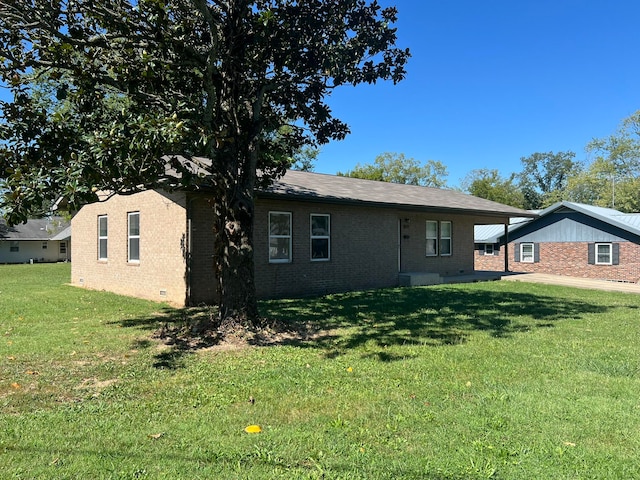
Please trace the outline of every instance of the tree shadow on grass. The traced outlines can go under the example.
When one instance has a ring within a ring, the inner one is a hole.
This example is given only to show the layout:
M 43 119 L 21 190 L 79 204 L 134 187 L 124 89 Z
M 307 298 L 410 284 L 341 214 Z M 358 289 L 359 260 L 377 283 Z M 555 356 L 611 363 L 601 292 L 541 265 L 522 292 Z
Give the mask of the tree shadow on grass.
M 241 337 L 248 344 L 264 346 L 275 345 L 290 345 L 321 350 L 327 358 L 337 357 L 352 349 L 367 346 L 365 355 L 386 362 L 407 358 L 390 351 L 385 347 L 403 345 L 438 346 L 465 344 L 474 332 L 483 332 L 497 338 L 504 338 L 520 332 L 552 327 L 557 321 L 580 318 L 587 314 L 604 313 L 609 307 L 572 299 L 536 294 L 497 290 L 491 287 L 461 288 L 454 286 L 385 289 L 329 295 L 325 297 L 266 301 L 261 303 L 261 312 L 268 321 L 269 328 Z M 167 346 L 154 356 L 156 368 L 179 368 L 183 363 L 184 356 L 200 349 L 214 346 L 228 340 L 223 333 L 211 329 L 211 319 L 216 313 L 212 306 L 182 309 L 166 309 L 152 317 L 121 320 L 120 326 L 154 331 L 153 336 Z
M 474 332 L 484 332 L 496 338 L 504 338 L 520 332 L 526 332 L 536 328 L 551 328 L 557 321 L 580 318 L 586 314 L 604 313 L 609 307 L 570 299 L 527 293 L 497 291 L 491 288 L 460 289 L 454 286 L 386 289 L 327 296 L 323 298 L 264 302 L 262 313 L 287 325 L 304 325 L 315 333 L 306 339 L 285 339 L 285 343 L 324 350 L 326 357 L 337 356 L 348 350 L 366 345 L 379 349 L 391 346 L 404 345 L 438 346 L 464 344 Z M 393 361 L 395 357 L 381 350 L 374 354 L 382 361 Z

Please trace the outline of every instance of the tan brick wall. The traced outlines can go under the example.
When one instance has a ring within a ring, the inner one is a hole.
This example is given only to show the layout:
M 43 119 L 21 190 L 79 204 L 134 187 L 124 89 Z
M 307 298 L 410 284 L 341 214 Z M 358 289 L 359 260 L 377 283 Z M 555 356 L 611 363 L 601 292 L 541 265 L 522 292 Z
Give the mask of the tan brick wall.
M 620 246 L 620 256 L 619 265 L 588 265 L 588 242 L 550 242 L 548 243 L 539 243 L 540 253 L 540 261 L 535 263 L 514 262 L 515 243 L 509 243 L 509 270 L 515 272 L 534 272 L 588 278 L 638 283 L 640 276 L 640 246 L 632 242 L 617 242 Z M 504 267 L 504 246 L 501 246 L 500 254 L 495 256 L 488 256 L 480 255 L 481 251 L 476 250 L 475 254 L 476 270 L 495 270 L 502 271 Z
M 72 220 L 72 284 L 86 288 L 102 290 L 180 305 L 184 304 L 186 291 L 184 247 L 186 240 L 186 215 L 185 194 L 162 194 L 155 191 L 146 191 L 134 195 L 116 196 L 105 202 L 85 205 Z M 128 227 L 127 214 L 134 211 L 140 212 L 140 263 L 127 263 Z M 108 214 L 108 260 L 98 261 L 97 232 L 98 215 Z

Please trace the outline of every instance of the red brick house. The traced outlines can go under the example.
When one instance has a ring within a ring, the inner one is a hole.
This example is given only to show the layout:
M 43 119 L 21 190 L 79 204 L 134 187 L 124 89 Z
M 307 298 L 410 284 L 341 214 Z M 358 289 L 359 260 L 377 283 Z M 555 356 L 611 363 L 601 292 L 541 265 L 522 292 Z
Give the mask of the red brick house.
M 611 209 L 569 202 L 559 202 L 539 212 L 539 217 L 534 219 L 514 218 L 505 236 L 503 225 L 491 225 L 477 226 L 475 230 L 475 266 L 477 270 L 503 271 L 505 264 L 505 248 L 506 244 L 508 270 L 514 272 L 532 272 L 636 283 L 640 280 L 640 214 L 627 214 Z
M 474 270 L 474 225 L 507 222 L 512 216 L 533 215 L 522 210 L 450 190 L 387 183 L 289 170 L 285 176 L 268 188 L 257 191 L 255 204 L 254 256 L 257 293 L 260 298 L 283 297 L 396 286 L 400 284 L 439 283 L 440 277 L 471 274 Z M 113 197 L 108 200 L 84 206 L 73 219 L 74 243 L 72 263 L 72 284 L 181 305 L 215 302 L 213 274 L 213 226 L 209 195 L 205 192 L 149 190 L 137 194 Z

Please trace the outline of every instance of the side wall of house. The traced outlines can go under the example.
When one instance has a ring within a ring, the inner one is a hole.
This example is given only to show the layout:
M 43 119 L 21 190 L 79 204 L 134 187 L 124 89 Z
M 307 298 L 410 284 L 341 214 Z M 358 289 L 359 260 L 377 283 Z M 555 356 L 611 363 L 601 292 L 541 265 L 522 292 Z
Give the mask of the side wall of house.
M 268 199 L 257 199 L 254 238 L 256 283 L 258 296 L 264 298 L 305 295 L 398 286 L 398 272 L 434 272 L 444 276 L 473 273 L 473 228 L 475 219 L 469 216 L 419 213 L 394 209 L 307 202 L 297 202 Z M 269 212 L 291 213 L 292 246 L 291 261 L 283 263 L 269 263 Z M 427 257 L 426 252 L 426 220 L 452 222 L 452 255 Z M 311 249 L 311 214 L 316 215 L 330 215 L 330 260 L 313 261 Z
M 521 241 L 509 243 L 509 271 L 523 273 L 527 272 L 551 274 L 587 278 L 637 283 L 640 279 L 640 245 L 629 241 L 613 242 L 619 244 L 619 256 L 617 265 L 603 265 L 589 264 L 589 242 L 551 242 L 535 243 L 539 255 L 533 263 L 516 261 L 516 250 Z M 484 255 L 484 245 L 476 245 L 475 256 L 476 269 L 500 271 L 504 270 L 504 246 L 495 246 L 494 255 Z
M 60 247 L 61 241 L 53 240 L 20 240 L 16 241 L 4 240 L 0 240 L 0 263 L 31 263 L 54 262 L 63 261 L 67 259 L 67 255 L 61 252 Z M 69 248 L 69 242 L 64 242 L 67 249 Z
M 191 254 L 191 260 L 187 271 L 189 290 L 189 304 L 194 305 L 215 303 L 217 298 L 214 256 L 214 212 L 206 196 L 198 195 L 189 196 L 188 212 L 189 250 Z
M 184 194 L 162 194 L 151 190 L 131 195 L 116 196 L 106 201 L 84 206 L 72 220 L 73 237 L 72 266 L 72 284 L 79 286 L 180 305 L 185 304 L 186 280 L 186 200 Z M 128 261 L 128 213 L 139 212 L 139 261 Z M 107 259 L 98 260 L 98 217 L 106 214 L 108 227 L 107 238 Z

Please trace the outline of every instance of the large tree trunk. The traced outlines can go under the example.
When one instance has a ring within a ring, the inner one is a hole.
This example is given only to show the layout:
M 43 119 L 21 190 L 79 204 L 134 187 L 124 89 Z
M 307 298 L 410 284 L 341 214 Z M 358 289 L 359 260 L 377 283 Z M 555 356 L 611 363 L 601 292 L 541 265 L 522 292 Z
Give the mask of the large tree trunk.
M 238 326 L 253 330 L 259 327 L 259 319 L 255 285 L 254 268 L 253 235 L 253 219 L 254 207 L 253 192 L 243 192 L 236 188 L 226 195 L 231 198 L 220 199 L 215 208 L 217 228 L 215 246 L 219 302 L 219 319 L 222 327 L 234 327 Z

